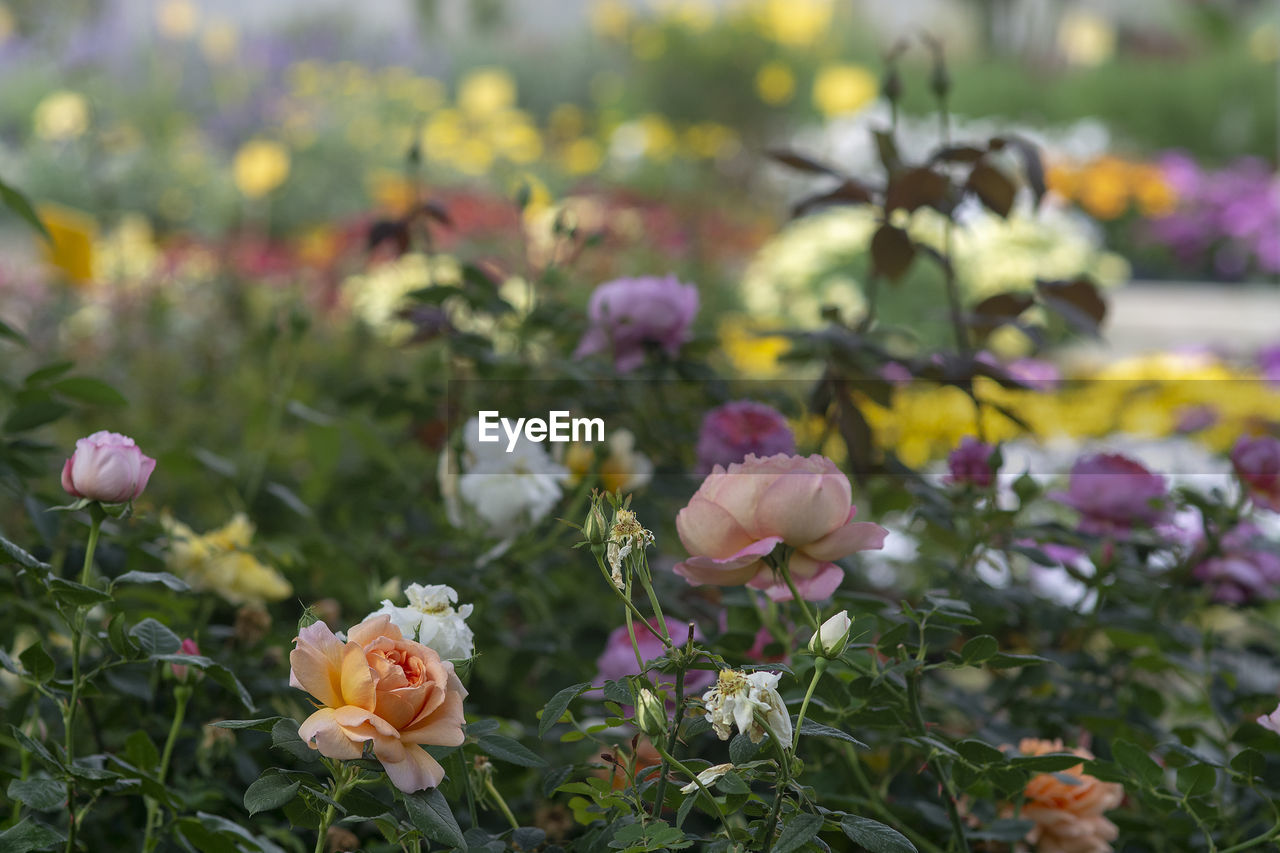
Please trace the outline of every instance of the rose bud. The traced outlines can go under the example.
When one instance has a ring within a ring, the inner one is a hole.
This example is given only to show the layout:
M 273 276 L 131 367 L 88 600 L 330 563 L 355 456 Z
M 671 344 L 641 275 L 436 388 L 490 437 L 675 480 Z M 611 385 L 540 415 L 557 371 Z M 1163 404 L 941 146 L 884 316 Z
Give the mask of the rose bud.
M 126 503 L 134 500 L 142 494 L 157 462 L 141 452 L 132 438 L 116 433 L 100 431 L 77 441 L 75 453 L 65 462 L 61 478 L 63 488 L 73 497 L 108 503 Z
M 840 656 L 847 647 L 851 623 L 847 610 L 842 610 L 825 621 L 813 635 L 808 645 L 809 651 L 816 655 L 828 658 L 835 658 Z
M 200 656 L 200 651 L 198 645 L 192 638 L 185 638 L 182 641 L 178 654 L 188 656 Z M 189 667 L 185 665 L 175 663 L 171 663 L 171 669 L 174 676 L 179 682 L 185 683 L 188 681 Z

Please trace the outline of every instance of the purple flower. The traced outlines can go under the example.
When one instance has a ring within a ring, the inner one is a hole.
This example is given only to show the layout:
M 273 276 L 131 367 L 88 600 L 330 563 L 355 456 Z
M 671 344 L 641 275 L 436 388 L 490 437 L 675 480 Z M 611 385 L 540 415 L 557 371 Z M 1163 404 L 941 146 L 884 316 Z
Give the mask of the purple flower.
M 1280 343 L 1260 350 L 1257 358 L 1259 368 L 1264 378 L 1270 383 L 1280 385 Z
M 947 458 L 949 473 L 945 479 L 947 483 L 955 485 L 971 485 L 981 488 L 991 487 L 994 473 L 991 464 L 991 458 L 996 448 L 971 436 L 965 436 Z
M 1164 477 L 1152 473 L 1138 462 L 1119 454 L 1099 454 L 1081 457 L 1072 468 L 1067 492 L 1050 492 L 1050 497 L 1076 510 L 1083 516 L 1080 527 L 1083 532 L 1098 534 L 1116 534 L 1128 532 L 1135 525 L 1149 527 L 1164 521 L 1168 515 L 1165 504 L 1166 484 Z
M 1230 455 L 1234 469 L 1255 504 L 1280 513 L 1280 439 L 1267 436 L 1253 437 L 1240 437 Z
M 1239 525 L 1221 538 L 1221 554 L 1203 561 L 1193 569 L 1193 577 L 1212 588 L 1212 596 L 1215 601 L 1236 604 L 1275 598 L 1280 584 L 1280 554 L 1257 547 L 1262 538 L 1258 528 L 1246 522 Z
M 640 674 L 627 629 L 624 624 L 613 630 L 610 634 L 604 651 L 597 660 L 599 680 L 620 680 L 628 676 Z M 662 641 L 649 624 L 637 622 L 633 626 L 640 655 L 646 662 L 662 656 L 665 652 Z M 713 671 L 692 669 L 687 672 L 685 680 L 686 692 L 696 691 L 709 685 L 716 678 Z M 688 638 L 688 624 L 667 618 L 666 625 L 668 634 L 676 644 L 682 644 Z M 701 641 L 704 637 L 695 624 L 694 639 Z
M 574 353 L 577 358 L 605 351 L 611 352 L 618 372 L 628 372 L 642 365 L 648 347 L 659 347 L 672 357 L 690 337 L 690 327 L 700 305 L 696 286 L 681 283 L 675 276 L 615 280 L 599 285 L 591 296 L 588 309 L 590 326 Z
M 726 466 L 743 461 L 749 453 L 763 458 L 781 453 L 790 455 L 795 453 L 796 445 L 793 433 L 783 415 L 770 406 L 752 401 L 738 401 L 728 403 L 708 411 L 703 418 L 697 445 L 699 474 L 706 476 L 715 465 Z

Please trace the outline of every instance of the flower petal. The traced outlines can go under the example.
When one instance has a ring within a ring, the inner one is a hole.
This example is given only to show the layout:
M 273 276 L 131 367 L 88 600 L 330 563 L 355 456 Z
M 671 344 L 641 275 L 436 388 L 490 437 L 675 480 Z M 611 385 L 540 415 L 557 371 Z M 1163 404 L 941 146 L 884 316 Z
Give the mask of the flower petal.
M 315 712 L 303 722 L 298 731 L 299 737 L 310 746 L 329 758 L 350 760 L 359 758 L 363 752 L 361 746 L 346 736 L 342 728 L 335 719 L 335 710 L 330 708 L 323 708 Z
M 415 745 L 406 745 L 403 760 L 392 762 L 380 758 L 390 780 L 397 788 L 406 793 L 437 787 L 446 775 L 443 767 L 424 749 Z
M 376 688 L 373 672 L 367 661 L 364 649 L 357 642 L 348 642 L 344 648 L 341 672 L 341 691 L 343 700 L 341 704 L 352 705 L 372 712 L 376 706 Z
M 869 522 L 852 522 L 856 510 L 851 507 L 845 523 L 818 540 L 802 547 L 803 552 L 814 559 L 823 562 L 835 561 L 858 551 L 882 549 L 888 532 L 883 526 Z

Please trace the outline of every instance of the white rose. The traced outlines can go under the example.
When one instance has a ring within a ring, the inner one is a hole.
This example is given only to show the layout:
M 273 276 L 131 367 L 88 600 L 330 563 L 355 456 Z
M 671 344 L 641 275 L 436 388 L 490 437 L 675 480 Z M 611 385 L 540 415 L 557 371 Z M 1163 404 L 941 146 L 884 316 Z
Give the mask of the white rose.
M 455 608 L 457 591 L 446 585 L 422 585 L 414 583 L 408 586 L 405 592 L 409 602 L 408 606 L 397 606 L 389 600 L 383 600 L 382 606 L 374 615 L 386 614 L 406 638 L 423 644 L 434 650 L 445 660 L 461 660 L 471 657 L 474 651 L 474 634 L 464 621 L 473 612 L 473 606 L 468 604 Z

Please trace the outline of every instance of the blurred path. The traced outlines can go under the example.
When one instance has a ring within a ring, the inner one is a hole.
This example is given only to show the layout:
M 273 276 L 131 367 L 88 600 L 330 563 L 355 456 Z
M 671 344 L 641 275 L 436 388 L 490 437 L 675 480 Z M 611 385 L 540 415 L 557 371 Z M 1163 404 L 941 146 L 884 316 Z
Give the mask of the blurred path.
M 1157 282 L 1135 282 L 1108 294 L 1110 316 L 1104 329 L 1106 351 L 1122 355 L 1194 345 L 1208 345 L 1221 348 L 1232 354 L 1251 356 L 1262 346 L 1280 343 L 1280 286 L 1244 286 Z

